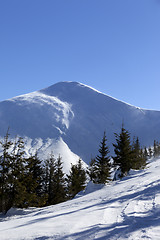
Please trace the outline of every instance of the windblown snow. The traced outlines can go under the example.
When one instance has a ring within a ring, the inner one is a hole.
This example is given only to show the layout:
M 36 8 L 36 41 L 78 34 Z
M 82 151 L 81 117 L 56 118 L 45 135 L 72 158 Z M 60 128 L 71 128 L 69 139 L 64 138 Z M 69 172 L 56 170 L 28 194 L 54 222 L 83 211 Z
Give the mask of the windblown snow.
M 89 183 L 85 192 L 80 194 L 74 199 L 67 202 L 56 205 L 43 208 L 32 208 L 25 210 L 11 209 L 8 213 L 6 217 L 1 216 L 0 221 L 0 240 L 27 240 L 31 239 L 38 240 L 66 240 L 91 240 L 95 239 L 102 240 L 122 240 L 126 239 L 133 240 L 147 239 L 160 240 L 160 180 L 159 176 L 160 170 L 160 158 L 151 161 L 145 170 L 135 171 L 131 171 L 130 175 L 122 180 L 116 181 L 104 186 L 100 185 L 100 186 Z
M 10 101 L 13 102 L 17 103 L 17 105 L 25 107 L 26 106 L 27 108 L 30 103 L 31 107 L 33 105 L 39 107 L 37 108 L 44 107 L 45 107 L 44 112 L 45 115 L 45 108 L 47 111 L 47 107 L 54 109 L 53 116 L 52 115 L 53 120 L 56 120 L 56 122 L 61 122 L 62 126 L 63 124 L 65 128 L 68 129 L 69 125 L 69 116 L 70 114 L 72 118 L 74 115 L 74 114 L 71 109 L 71 105 L 70 104 L 66 102 L 62 102 L 61 100 L 56 97 L 47 95 L 39 92 L 33 92 L 33 93 L 22 95 L 11 99 Z M 61 134 L 63 132 L 62 130 L 58 128 Z
M 153 141 L 155 140 L 159 141 L 160 131 L 160 111 L 146 110 L 132 106 L 107 95 L 81 83 L 73 82 L 60 82 L 47 88 L 31 93 L 23 95 L 1 102 L 0 103 L 0 136 L 3 137 L 6 133 L 9 126 L 11 137 L 15 137 L 17 135 L 25 138 L 32 139 L 32 143 L 38 140 L 45 144 L 50 139 L 57 144 L 57 141 L 64 142 L 64 153 L 66 144 L 72 153 L 77 155 L 87 164 L 90 162 L 91 158 L 97 156 L 99 145 L 105 130 L 106 132 L 110 153 L 113 154 L 113 148 L 112 144 L 115 140 L 115 136 L 114 133 L 119 133 L 121 127 L 123 122 L 127 130 L 131 133 L 131 137 L 138 136 L 142 146 L 148 146 L 153 145 Z M 52 150 L 55 154 L 57 145 L 53 146 Z M 44 157 L 46 154 L 44 150 Z

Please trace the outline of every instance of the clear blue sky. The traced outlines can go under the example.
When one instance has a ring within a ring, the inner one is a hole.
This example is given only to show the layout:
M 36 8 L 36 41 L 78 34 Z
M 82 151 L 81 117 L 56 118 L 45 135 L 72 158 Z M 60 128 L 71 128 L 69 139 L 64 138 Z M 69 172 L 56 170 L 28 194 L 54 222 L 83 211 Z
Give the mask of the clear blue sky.
M 150 109 L 155 109 L 160 110 L 160 0 L 0 0 L 0 101 L 15 96 L 44 88 L 60 81 L 77 81 L 91 86 L 111 96 L 137 106 Z

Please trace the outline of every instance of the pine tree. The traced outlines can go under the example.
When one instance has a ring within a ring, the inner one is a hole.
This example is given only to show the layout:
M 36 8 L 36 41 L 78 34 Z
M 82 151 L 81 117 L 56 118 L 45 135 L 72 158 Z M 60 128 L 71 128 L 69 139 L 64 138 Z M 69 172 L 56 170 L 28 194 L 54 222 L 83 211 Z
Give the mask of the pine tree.
M 94 184 L 95 183 L 97 179 L 96 174 L 97 169 L 95 163 L 96 163 L 96 159 L 94 158 L 92 158 L 87 169 L 87 174 L 88 174 L 90 178 L 90 182 L 91 180 Z
M 49 158 L 45 161 L 45 180 L 44 178 L 45 184 L 45 192 L 47 195 L 47 205 L 50 205 L 54 203 L 54 197 L 55 193 L 54 188 L 55 177 L 55 173 L 56 165 L 55 167 L 56 159 L 54 157 L 53 153 L 51 153 Z
M 5 213 L 12 207 L 21 207 L 25 198 L 26 193 L 26 189 L 24 183 L 24 169 L 25 169 L 23 157 L 24 153 L 24 143 L 22 138 L 15 139 L 15 142 L 10 141 L 8 131 L 2 143 L 1 141 L 2 150 L 3 152 L 1 156 L 1 174 L 1 183 L 5 182 L 1 189 L 2 208 L 1 211 Z
M 23 208 L 32 207 L 38 206 L 37 205 L 37 199 L 36 190 L 35 190 L 37 186 L 37 182 L 35 178 L 33 178 L 33 170 L 32 172 L 33 165 L 32 160 L 32 156 L 31 156 L 27 158 L 26 157 L 25 164 L 26 162 L 25 169 L 25 180 L 24 184 L 26 188 L 26 192 L 25 199 L 23 203 Z
M 54 193 L 53 204 L 56 204 L 62 202 L 66 200 L 66 184 L 63 170 L 62 163 L 62 159 L 60 155 L 59 155 L 55 164 L 55 168 L 54 181 L 53 185 Z
M 153 155 L 154 157 L 158 157 L 160 154 L 160 143 L 157 142 L 159 141 L 154 140 L 153 151 Z
M 116 141 L 118 143 L 114 144 L 113 143 L 115 155 L 113 158 L 114 162 L 114 166 L 118 166 L 121 172 L 121 176 L 119 177 L 124 177 L 122 176 L 127 175 L 132 166 L 132 162 L 133 158 L 132 148 L 130 140 L 130 135 L 128 131 L 122 126 L 120 134 L 115 133 Z
M 86 181 L 86 173 L 82 166 L 82 162 L 80 158 L 78 162 L 78 163 L 74 165 L 71 165 L 71 169 L 69 175 L 68 174 L 66 179 L 67 183 L 67 188 L 68 198 L 70 199 L 74 198 L 75 195 L 79 192 L 83 190 L 84 190 Z
M 42 162 L 38 157 L 38 155 L 36 151 L 35 155 L 31 156 L 27 159 L 26 160 L 26 176 L 27 182 L 26 180 L 25 184 L 27 191 L 27 198 L 25 202 L 30 206 L 38 206 L 36 207 L 44 206 L 46 203 L 47 198 L 45 193 L 44 180 L 44 170 L 42 166 Z
M 144 147 L 143 154 L 145 161 L 147 161 L 149 156 L 149 154 L 146 147 Z
M 153 152 L 151 147 L 149 146 L 148 150 L 149 152 L 149 158 L 151 158 L 153 156 Z
M 133 144 L 132 152 L 133 150 L 133 155 L 132 168 L 135 169 L 143 169 L 146 165 L 146 160 L 147 160 L 145 156 L 144 157 L 144 153 L 140 146 L 139 140 L 138 136 L 135 141 L 134 139 L 132 146 Z
M 12 144 L 13 144 L 9 139 L 9 130 L 8 130 L 3 140 L 3 141 L 0 142 L 0 144 L 2 148 L 2 153 L 0 157 L 0 212 L 4 213 L 4 214 L 9 210 L 12 205 L 12 200 L 10 196 L 10 188 L 12 187 L 10 183 L 10 172 L 11 168 L 9 151 L 11 151 Z
M 85 189 L 87 177 L 86 179 L 86 172 L 82 165 L 82 162 L 80 158 L 77 165 L 77 166 L 79 181 L 79 189 L 77 189 L 78 191 L 79 192 Z
M 136 141 L 134 137 L 132 147 L 133 154 L 133 158 L 132 167 L 134 169 L 138 169 L 139 167 L 140 162 L 139 164 L 140 158 L 139 159 L 140 155 L 140 146 L 139 139 L 137 136 Z
M 147 166 L 148 154 L 145 148 L 143 149 L 141 149 L 141 154 L 140 152 L 141 160 L 141 164 L 139 169 L 143 169 Z
M 106 138 L 106 134 L 105 131 L 102 140 L 100 144 L 100 147 L 98 151 L 99 151 L 99 155 L 97 155 L 94 162 L 93 163 L 92 168 L 94 169 L 93 182 L 100 184 L 104 184 L 108 181 L 110 180 L 110 174 L 111 170 L 110 157 L 108 156 L 109 152 L 109 149 L 107 145 L 106 144 L 107 139 Z
M 15 207 L 22 207 L 23 205 L 26 194 L 26 188 L 24 183 L 25 181 L 25 172 L 24 149 L 24 143 L 22 138 L 20 136 L 17 140 L 16 138 L 15 141 L 13 145 L 13 149 L 10 155 L 11 165 L 11 169 L 10 174 L 11 178 L 10 184 L 12 185 L 11 192 L 12 206 Z

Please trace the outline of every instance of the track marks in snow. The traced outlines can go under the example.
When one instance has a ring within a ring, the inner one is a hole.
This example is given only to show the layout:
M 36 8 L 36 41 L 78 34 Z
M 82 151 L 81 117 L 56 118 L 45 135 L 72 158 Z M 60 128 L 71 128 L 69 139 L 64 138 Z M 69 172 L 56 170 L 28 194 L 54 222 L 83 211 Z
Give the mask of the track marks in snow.
M 0 231 L 2 240 L 8 240 L 13 239 L 17 240 L 28 239 L 35 239 L 74 240 L 148 240 L 160 240 L 160 181 L 159 177 L 160 167 L 160 159 L 150 164 L 150 169 L 146 169 L 142 171 L 133 172 L 132 175 L 120 181 L 110 183 L 110 185 L 104 186 L 99 189 L 91 187 L 85 195 L 85 193 L 71 201 L 48 207 L 34 210 L 26 214 L 20 213 L 20 216 L 11 216 L 5 221 L 0 222 Z
M 115 202 L 117 203 L 114 203 L 108 206 L 104 211 L 103 219 L 102 223 L 105 224 L 110 225 L 116 223 L 114 222 L 119 223 L 123 221 L 123 217 L 121 215 L 121 204 L 119 202 Z

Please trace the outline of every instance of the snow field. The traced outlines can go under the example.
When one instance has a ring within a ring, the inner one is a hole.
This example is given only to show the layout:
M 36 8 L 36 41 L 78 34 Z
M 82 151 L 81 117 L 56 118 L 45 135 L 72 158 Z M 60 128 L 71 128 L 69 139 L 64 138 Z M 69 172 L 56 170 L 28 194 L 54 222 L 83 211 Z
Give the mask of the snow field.
M 60 240 L 90 240 L 94 239 L 103 240 L 122 240 L 126 239 L 133 240 L 149 239 L 158 240 L 160 239 L 160 177 L 160 159 L 156 159 L 151 161 L 147 169 L 139 171 L 131 171 L 131 175 L 123 179 L 109 184 L 105 186 L 98 186 L 91 183 L 87 187 L 86 191 L 78 195 L 78 197 L 70 201 L 56 205 L 43 208 L 33 208 L 25 210 L 10 210 L 6 217 L 1 216 L 0 223 L 0 239 L 3 240 L 28 240 L 32 239 L 37 240 L 47 240 L 51 239 Z

